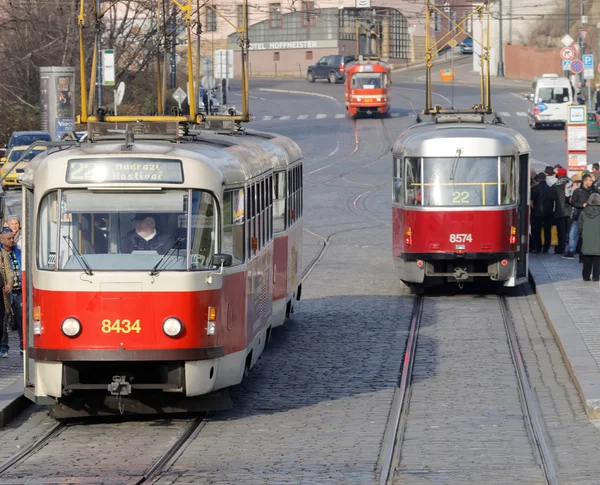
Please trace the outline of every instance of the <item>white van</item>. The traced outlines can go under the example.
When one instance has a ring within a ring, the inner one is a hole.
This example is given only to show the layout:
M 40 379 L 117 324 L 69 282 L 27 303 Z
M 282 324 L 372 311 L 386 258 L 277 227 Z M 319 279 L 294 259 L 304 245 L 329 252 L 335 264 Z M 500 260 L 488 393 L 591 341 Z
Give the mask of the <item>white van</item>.
M 534 129 L 544 126 L 558 126 L 562 128 L 565 126 L 567 118 L 567 106 L 574 104 L 574 90 L 572 85 L 568 78 L 559 76 L 555 74 L 543 74 L 541 78 L 537 78 L 533 84 L 533 93 L 526 96 L 530 102 L 530 106 L 528 112 L 528 118 L 530 126 Z

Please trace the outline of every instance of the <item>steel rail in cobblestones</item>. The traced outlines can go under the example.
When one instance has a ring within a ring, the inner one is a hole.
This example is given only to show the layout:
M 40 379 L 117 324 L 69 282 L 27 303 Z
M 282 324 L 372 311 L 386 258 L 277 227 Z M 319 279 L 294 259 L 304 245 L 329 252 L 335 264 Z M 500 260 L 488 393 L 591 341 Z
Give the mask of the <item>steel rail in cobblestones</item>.
M 163 453 L 159 458 L 147 471 L 141 479 L 134 483 L 134 485 L 140 485 L 145 483 L 149 483 L 160 477 L 164 470 L 168 470 L 170 467 L 185 450 L 190 443 L 194 440 L 211 417 L 207 414 L 195 418 L 184 431 L 182 431 L 173 444 L 167 449 Z
M 505 296 L 499 296 L 499 300 L 512 359 L 515 366 L 516 373 L 519 384 L 519 390 L 522 397 L 521 402 L 523 407 L 526 424 L 536 452 L 538 460 L 545 476 L 547 483 L 551 485 L 558 485 L 559 483 L 551 451 L 546 439 L 546 436 L 538 403 L 531 388 L 520 350 L 512 317 Z
M 395 391 L 380 453 L 380 466 L 379 485 L 386 485 L 391 484 L 394 476 L 394 464 L 402 444 L 404 423 L 406 418 L 410 396 L 410 389 L 415 358 L 417 341 L 423 310 L 424 298 L 420 296 L 415 299 L 409 332 L 404 355 L 399 388 Z
M 67 422 L 59 422 L 52 426 L 49 430 L 28 446 L 26 447 L 2 465 L 0 467 L 0 476 L 8 470 L 12 468 L 42 448 L 54 437 L 59 435 L 67 426 Z

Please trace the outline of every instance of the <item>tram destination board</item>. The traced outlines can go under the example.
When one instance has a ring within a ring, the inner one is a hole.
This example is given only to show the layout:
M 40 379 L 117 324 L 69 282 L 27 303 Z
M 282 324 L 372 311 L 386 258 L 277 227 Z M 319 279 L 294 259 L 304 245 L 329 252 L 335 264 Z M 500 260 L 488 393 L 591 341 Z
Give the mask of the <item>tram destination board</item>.
M 75 184 L 96 183 L 183 183 L 184 179 L 181 160 L 165 159 L 146 159 L 134 158 L 100 159 L 73 159 L 68 161 L 66 177 L 66 182 Z

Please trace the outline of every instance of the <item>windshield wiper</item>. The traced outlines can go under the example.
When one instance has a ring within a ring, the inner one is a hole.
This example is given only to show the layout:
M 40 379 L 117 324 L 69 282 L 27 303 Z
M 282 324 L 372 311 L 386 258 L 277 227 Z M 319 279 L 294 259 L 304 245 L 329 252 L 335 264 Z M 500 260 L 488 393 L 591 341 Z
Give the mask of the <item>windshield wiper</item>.
M 67 235 L 62 236 L 69 244 L 69 246 L 73 253 L 76 257 L 76 259 L 82 267 L 87 275 L 93 275 L 92 269 L 85 259 L 79 251 L 71 237 Z
M 159 268 L 165 259 L 170 255 L 171 251 L 175 250 L 176 249 L 178 250 L 183 240 L 182 238 L 178 238 L 171 247 L 163 256 L 153 268 L 150 272 L 151 277 L 152 276 L 156 276 L 160 273 L 161 269 L 159 269 Z
M 451 173 L 450 180 L 454 181 L 455 174 L 457 169 L 461 153 L 461 149 L 457 149 L 456 153 L 456 157 L 454 161 L 452 171 Z

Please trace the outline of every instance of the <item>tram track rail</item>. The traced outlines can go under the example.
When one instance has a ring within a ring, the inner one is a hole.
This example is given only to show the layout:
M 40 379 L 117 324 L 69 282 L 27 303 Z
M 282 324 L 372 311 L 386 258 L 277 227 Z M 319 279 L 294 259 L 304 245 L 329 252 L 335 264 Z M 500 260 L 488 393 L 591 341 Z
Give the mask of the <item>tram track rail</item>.
M 195 418 L 187 420 L 186 426 L 182 429 L 168 446 L 153 460 L 151 465 L 138 477 L 127 477 L 127 483 L 138 485 L 154 483 L 164 474 L 181 455 L 190 443 L 195 440 L 210 419 L 210 414 L 205 413 Z M 0 466 L 0 477 L 4 478 L 8 473 L 16 468 L 60 436 L 67 430 L 79 426 L 85 426 L 86 423 L 64 420 L 55 424 L 32 443 L 12 457 Z M 56 478 L 60 480 L 78 479 L 77 477 L 64 476 Z M 99 477 L 103 480 L 110 479 L 110 477 Z M 172 419 L 167 421 L 171 423 Z
M 400 462 L 405 429 L 408 418 L 411 396 L 411 387 L 417 349 L 419 332 L 426 296 L 416 296 L 414 302 L 413 311 L 403 358 L 399 385 L 395 391 L 387 424 L 382 443 L 377 467 L 379 485 L 393 485 L 395 470 Z M 538 402 L 530 383 L 520 350 L 513 319 L 505 296 L 499 294 L 498 302 L 508 345 L 518 385 L 518 392 L 532 452 L 542 472 L 547 485 L 559 485 L 557 470 Z

